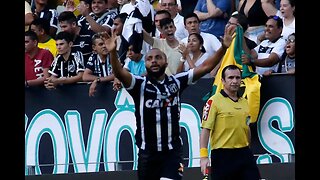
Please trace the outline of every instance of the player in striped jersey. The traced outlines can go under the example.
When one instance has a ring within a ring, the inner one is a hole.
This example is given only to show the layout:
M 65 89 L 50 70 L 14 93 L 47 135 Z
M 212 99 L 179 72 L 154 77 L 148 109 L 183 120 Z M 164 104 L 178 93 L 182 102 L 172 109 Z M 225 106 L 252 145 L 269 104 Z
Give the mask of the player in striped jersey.
M 120 80 L 133 99 L 135 104 L 135 112 L 137 128 L 135 137 L 137 145 L 139 149 L 138 160 L 138 176 L 139 180 L 150 179 L 173 179 L 178 180 L 182 179 L 183 173 L 183 156 L 182 142 L 179 125 L 181 105 L 180 97 L 183 90 L 211 71 L 218 63 L 223 56 L 226 50 L 231 45 L 233 30 L 226 30 L 222 46 L 214 55 L 209 57 L 202 65 L 188 71 L 169 76 L 165 74 L 165 70 L 168 64 L 166 55 L 160 50 L 156 48 L 151 49 L 145 56 L 145 63 L 147 71 L 147 75 L 143 77 L 134 75 L 123 68 L 117 58 L 116 47 L 116 35 L 112 32 L 112 37 L 106 37 L 105 43 L 110 55 L 110 59 L 114 75 Z

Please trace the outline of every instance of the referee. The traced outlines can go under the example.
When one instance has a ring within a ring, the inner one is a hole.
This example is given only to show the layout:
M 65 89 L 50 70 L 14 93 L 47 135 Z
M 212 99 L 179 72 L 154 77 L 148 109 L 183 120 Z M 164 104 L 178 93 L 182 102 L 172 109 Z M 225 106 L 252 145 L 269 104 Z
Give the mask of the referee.
M 116 35 L 112 31 L 112 36 L 105 39 L 106 46 L 110 54 L 110 58 L 114 75 L 121 81 L 123 85 L 134 100 L 136 122 L 137 128 L 135 136 L 136 144 L 139 148 L 138 159 L 138 176 L 139 180 L 169 180 L 171 179 L 178 180 L 182 179 L 183 173 L 183 157 L 182 140 L 180 134 L 180 128 L 179 124 L 181 104 L 180 97 L 183 90 L 211 71 L 218 63 L 225 53 L 226 49 L 231 45 L 233 30 L 226 30 L 222 45 L 218 51 L 214 55 L 210 57 L 201 65 L 188 71 L 169 76 L 165 74 L 165 70 L 168 64 L 166 55 L 160 50 L 156 48 L 149 50 L 145 56 L 145 63 L 147 75 L 143 77 L 134 75 L 122 68 L 116 53 Z
M 200 136 L 200 164 L 202 173 L 205 174 L 205 170 L 209 165 L 208 150 L 207 148 L 210 136 L 211 156 L 211 178 L 215 180 L 233 180 L 237 179 L 246 180 L 260 180 L 260 174 L 252 153 L 249 148 L 250 134 L 249 122 L 250 124 L 249 108 L 247 100 L 237 95 L 240 87 L 241 79 L 241 69 L 235 65 L 228 65 L 222 71 L 222 81 L 224 89 L 209 98 L 203 110 L 202 125 L 202 130 Z

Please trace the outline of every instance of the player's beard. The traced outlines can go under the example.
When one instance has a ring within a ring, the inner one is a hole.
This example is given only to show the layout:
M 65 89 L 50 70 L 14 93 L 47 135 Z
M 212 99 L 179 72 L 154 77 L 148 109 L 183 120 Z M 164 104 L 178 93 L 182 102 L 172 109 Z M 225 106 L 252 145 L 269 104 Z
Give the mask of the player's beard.
M 153 77 L 157 79 L 158 78 L 165 73 L 166 66 L 161 66 L 159 69 L 159 71 L 153 72 L 150 68 L 146 68 L 148 76 Z

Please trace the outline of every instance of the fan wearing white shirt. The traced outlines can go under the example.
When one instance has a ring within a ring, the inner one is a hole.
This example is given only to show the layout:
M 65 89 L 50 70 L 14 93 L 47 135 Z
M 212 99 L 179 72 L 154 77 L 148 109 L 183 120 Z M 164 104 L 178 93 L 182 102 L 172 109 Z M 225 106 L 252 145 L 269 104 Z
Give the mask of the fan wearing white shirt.
M 204 40 L 204 41 L 203 45 L 210 57 L 212 55 L 220 48 L 221 44 L 221 43 L 215 35 L 209 33 L 201 32 L 199 27 L 200 21 L 197 15 L 193 12 L 191 12 L 185 16 L 184 21 L 185 28 L 188 32 L 189 34 L 196 33 L 200 34 Z M 188 37 L 185 38 L 181 40 L 185 45 L 188 43 Z
M 276 15 L 283 19 L 283 25 L 282 34 L 281 34 L 284 39 L 287 39 L 289 35 L 295 32 L 295 0 L 281 0 L 280 3 L 280 9 L 277 9 L 273 1 L 271 0 L 261 0 L 262 6 L 263 9 L 267 16 Z M 262 35 L 261 39 L 264 38 Z
M 165 10 L 169 11 L 176 27 L 176 30 L 175 35 L 178 40 L 181 40 L 187 37 L 188 35 L 188 33 L 186 29 L 185 30 L 184 21 L 184 17 L 182 16 L 178 13 L 179 11 L 178 7 L 177 0 L 161 0 L 160 7 L 161 10 Z

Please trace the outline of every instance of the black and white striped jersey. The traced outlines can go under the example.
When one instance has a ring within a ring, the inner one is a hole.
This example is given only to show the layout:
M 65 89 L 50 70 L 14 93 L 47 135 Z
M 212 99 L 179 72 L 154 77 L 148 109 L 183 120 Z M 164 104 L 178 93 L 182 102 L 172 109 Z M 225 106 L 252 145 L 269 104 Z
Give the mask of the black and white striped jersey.
M 58 28 L 58 13 L 56 9 L 50 9 L 47 7 L 46 7 L 40 12 L 38 12 L 36 13 L 35 5 L 33 8 L 32 6 L 32 12 L 36 14 L 40 18 L 42 18 L 48 21 L 50 25 L 50 27 Z
M 87 63 L 89 58 L 92 53 L 92 37 L 94 34 L 94 32 L 92 31 L 88 31 L 81 28 L 79 34 L 77 35 L 75 35 L 75 37 L 73 41 L 72 51 L 78 51 L 82 52 L 84 59 L 84 64 L 86 64 Z
M 95 53 L 93 53 L 89 58 L 87 64 L 86 63 L 86 68 L 90 69 L 92 71 L 93 75 L 100 77 L 104 77 L 108 76 L 112 74 L 112 67 L 109 59 L 109 55 L 108 55 L 106 60 L 105 63 L 103 63 L 99 55 Z
M 70 56 L 69 56 L 68 60 L 65 60 L 62 55 L 58 54 L 55 58 L 50 67 L 49 72 L 50 74 L 55 76 L 59 78 L 60 77 L 70 77 L 75 76 L 79 73 L 78 72 L 84 71 L 84 61 L 82 53 L 79 51 L 75 51 L 77 52 L 71 52 Z
M 180 136 L 180 128 L 179 124 L 181 104 L 180 99 L 182 91 L 192 83 L 193 75 L 193 68 L 191 70 L 174 75 L 166 76 L 162 82 L 159 82 L 149 77 L 144 77 L 132 75 L 132 83 L 127 89 L 128 93 L 132 96 L 135 104 L 135 112 L 137 128 L 135 137 L 137 146 L 141 149 L 151 151 L 165 151 L 178 148 L 182 146 L 182 140 Z
M 112 10 L 108 10 L 99 17 L 92 12 L 89 15 L 100 25 L 105 26 L 109 26 L 107 27 L 111 28 L 113 24 L 114 17 L 118 15 L 118 13 L 117 9 L 110 9 Z M 78 25 L 82 27 L 81 28 L 85 30 L 92 31 L 89 22 L 87 22 L 85 17 L 83 16 L 79 16 L 77 17 L 78 21 Z

